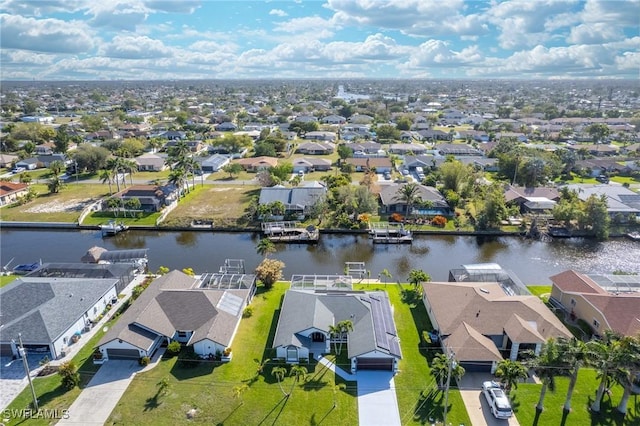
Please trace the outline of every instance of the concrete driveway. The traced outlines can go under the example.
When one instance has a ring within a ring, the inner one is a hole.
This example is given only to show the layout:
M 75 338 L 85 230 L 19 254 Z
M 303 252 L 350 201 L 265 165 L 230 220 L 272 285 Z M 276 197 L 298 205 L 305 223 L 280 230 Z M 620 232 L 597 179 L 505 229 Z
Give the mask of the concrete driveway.
M 69 408 L 69 417 L 60 421 L 57 425 L 71 425 L 102 426 L 106 421 L 131 382 L 137 372 L 141 371 L 143 367 L 139 365 L 138 361 L 110 360 L 103 364 L 87 386 Z
M 394 381 L 394 377 L 392 372 L 377 371 L 358 371 L 356 375 L 358 392 L 357 399 L 358 403 L 359 423 L 360 426 L 401 426 Z
M 490 380 L 495 380 L 494 376 L 488 373 L 466 373 L 460 381 L 459 385 L 460 393 L 468 413 L 472 426 L 520 426 L 515 416 L 507 420 L 500 419 L 496 419 L 492 414 L 488 404 L 485 398 L 482 394 L 482 382 Z

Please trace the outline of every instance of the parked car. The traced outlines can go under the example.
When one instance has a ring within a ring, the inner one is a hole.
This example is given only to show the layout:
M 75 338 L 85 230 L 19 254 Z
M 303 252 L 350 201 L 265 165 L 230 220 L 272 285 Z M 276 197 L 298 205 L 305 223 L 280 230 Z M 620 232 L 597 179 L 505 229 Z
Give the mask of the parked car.
M 16 174 L 22 172 L 26 170 L 25 167 L 14 167 L 11 172 L 14 174 Z
M 513 413 L 509 399 L 499 384 L 493 381 L 485 381 L 482 385 L 482 391 L 491 410 L 493 416 L 498 419 L 507 419 L 513 416 Z
M 598 182 L 608 184 L 609 182 L 609 177 L 605 175 L 600 175 L 595 178 Z
M 385 180 L 391 180 L 391 174 L 389 172 L 385 172 L 384 175 Z

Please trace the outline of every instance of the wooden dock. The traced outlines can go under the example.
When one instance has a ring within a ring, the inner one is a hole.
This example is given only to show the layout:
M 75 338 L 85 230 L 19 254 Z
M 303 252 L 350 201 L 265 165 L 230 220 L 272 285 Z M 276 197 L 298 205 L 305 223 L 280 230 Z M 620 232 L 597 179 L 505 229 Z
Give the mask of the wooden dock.
M 310 244 L 317 243 L 319 239 L 319 230 L 313 226 L 302 227 L 298 222 L 288 222 L 262 222 L 262 230 L 265 235 L 270 241 L 280 243 L 303 243 Z
M 369 230 L 370 238 L 372 239 L 374 244 L 408 244 L 412 243 L 413 237 L 410 231 L 405 229 L 402 224 L 396 224 L 385 222 L 381 222 L 377 223 L 370 223 Z

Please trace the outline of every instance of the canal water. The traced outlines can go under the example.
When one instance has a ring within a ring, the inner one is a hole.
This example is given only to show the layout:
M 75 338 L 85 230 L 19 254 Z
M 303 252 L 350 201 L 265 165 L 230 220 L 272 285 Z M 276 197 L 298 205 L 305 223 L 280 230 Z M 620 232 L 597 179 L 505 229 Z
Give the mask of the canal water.
M 640 243 L 622 239 L 615 239 L 602 243 L 583 239 L 557 239 L 551 242 L 532 241 L 516 237 L 490 237 L 427 235 L 417 235 L 411 245 L 373 245 L 366 235 L 322 234 L 317 245 L 290 244 L 277 246 L 277 252 L 271 256 L 285 262 L 284 276 L 287 280 L 294 274 L 338 274 L 343 273 L 345 262 L 364 262 L 374 280 L 383 269 L 388 269 L 392 276 L 391 281 L 406 281 L 411 268 L 421 269 L 430 274 L 433 281 L 447 281 L 449 270 L 464 264 L 494 262 L 515 273 L 526 284 L 550 284 L 549 276 L 571 268 L 584 273 L 611 273 L 616 270 L 640 273 Z M 78 262 L 88 249 L 97 245 L 110 250 L 121 249 L 148 248 L 149 268 L 156 271 L 159 266 L 166 266 L 172 269 L 193 268 L 196 273 L 217 271 L 226 258 L 244 259 L 249 273 L 263 259 L 255 252 L 260 235 L 249 233 L 129 231 L 113 237 L 102 238 L 100 231 L 40 230 L 10 230 L 5 228 L 0 231 L 0 262 L 3 267 L 13 258 L 12 267 L 19 263 L 46 262 Z

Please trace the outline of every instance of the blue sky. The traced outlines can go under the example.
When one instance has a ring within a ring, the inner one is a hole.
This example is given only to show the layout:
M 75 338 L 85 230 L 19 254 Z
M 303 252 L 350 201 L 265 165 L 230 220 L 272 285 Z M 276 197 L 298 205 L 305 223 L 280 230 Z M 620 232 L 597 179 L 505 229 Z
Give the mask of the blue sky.
M 218 1 L 214 0 L 0 0 L 0 77 L 5 80 L 229 79 L 288 78 L 484 78 L 535 79 L 617 78 L 636 79 L 640 78 L 640 0 L 517 0 L 495 1 L 433 0 Z

